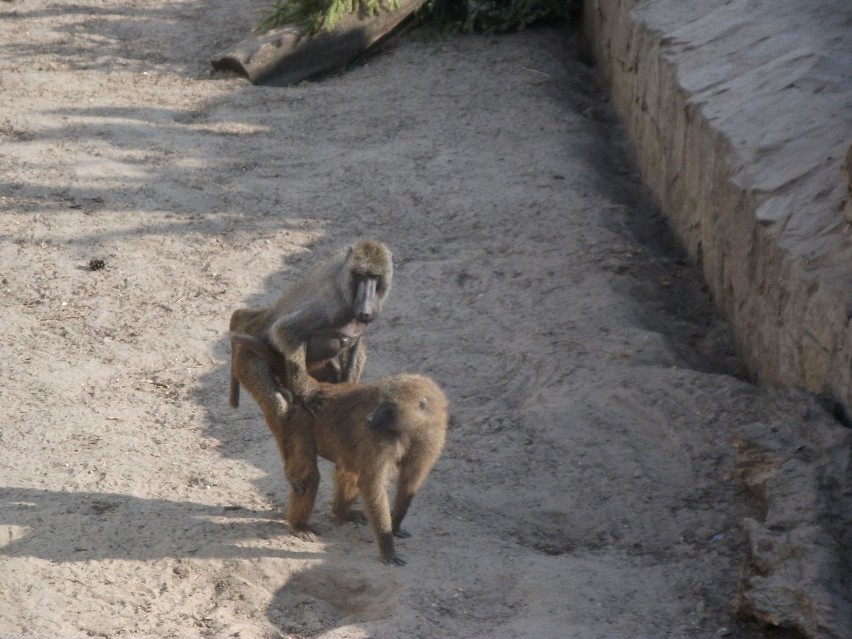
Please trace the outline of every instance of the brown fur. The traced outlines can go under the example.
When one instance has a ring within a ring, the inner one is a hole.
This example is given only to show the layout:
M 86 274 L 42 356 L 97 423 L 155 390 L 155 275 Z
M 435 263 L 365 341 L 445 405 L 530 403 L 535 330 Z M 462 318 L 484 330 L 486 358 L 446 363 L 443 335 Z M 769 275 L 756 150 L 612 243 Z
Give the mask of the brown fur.
M 391 252 L 383 243 L 366 239 L 349 247 L 318 265 L 281 295 L 273 307 L 237 309 L 230 318 L 230 331 L 251 338 L 267 350 L 266 354 L 232 339 L 229 402 L 238 407 L 241 384 L 249 391 L 259 406 L 280 450 L 289 445 L 295 451 L 312 449 L 312 442 L 298 441 L 298 436 L 286 431 L 286 421 L 294 399 L 313 408 L 319 403 L 317 382 L 312 380 L 310 374 L 325 382 L 355 382 L 359 380 L 366 356 L 363 334 L 368 324 L 378 316 L 392 281 Z M 305 464 L 294 464 L 292 469 L 287 467 L 285 459 L 285 477 L 297 491 L 307 480 L 300 475 Z M 278 363 L 273 370 L 272 360 Z
M 402 565 L 406 562 L 395 551 L 393 536 L 409 537 L 401 525 L 415 493 L 440 455 L 444 444 L 448 418 L 446 398 L 438 386 L 426 376 L 401 374 L 370 384 L 323 384 L 322 391 L 324 400 L 315 416 L 296 404 L 285 430 L 277 437 L 287 473 L 294 472 L 305 481 L 294 487 L 289 496 L 288 521 L 292 531 L 300 537 L 310 539 L 314 532 L 308 524 L 319 484 L 316 456 L 320 455 L 336 464 L 333 512 L 339 520 L 358 520 L 359 516 L 351 511 L 352 502 L 360 495 L 369 522 L 377 539 L 381 558 L 386 563 Z M 399 472 L 392 512 L 385 487 L 387 478 L 395 467 Z

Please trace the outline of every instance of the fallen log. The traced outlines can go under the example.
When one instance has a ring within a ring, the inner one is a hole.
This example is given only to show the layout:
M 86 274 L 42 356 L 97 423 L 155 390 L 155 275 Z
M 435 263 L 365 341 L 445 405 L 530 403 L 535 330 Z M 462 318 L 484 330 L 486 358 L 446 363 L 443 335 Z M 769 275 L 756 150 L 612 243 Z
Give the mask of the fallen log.
M 424 0 L 399 0 L 399 6 L 393 11 L 382 10 L 374 15 L 365 15 L 360 12 L 343 15 L 331 31 L 323 31 L 307 36 L 304 29 L 290 25 L 273 29 L 260 35 L 251 35 L 233 47 L 214 57 L 210 62 L 216 70 L 226 69 L 235 71 L 255 84 L 282 86 L 293 84 L 319 74 L 346 66 L 368 49 L 390 35 L 408 19 Z

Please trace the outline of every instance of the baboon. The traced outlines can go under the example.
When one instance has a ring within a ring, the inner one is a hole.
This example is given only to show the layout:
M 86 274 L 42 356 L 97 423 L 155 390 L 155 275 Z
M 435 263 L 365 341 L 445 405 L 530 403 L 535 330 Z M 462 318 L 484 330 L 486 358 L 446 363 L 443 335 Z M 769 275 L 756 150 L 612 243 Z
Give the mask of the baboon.
M 392 255 L 386 244 L 373 240 L 363 240 L 348 247 L 316 267 L 284 293 L 271 308 L 240 308 L 231 315 L 230 330 L 259 339 L 282 357 L 286 371 L 280 383 L 303 405 L 312 407 L 321 400 L 311 374 L 318 380 L 328 382 L 359 381 L 366 355 L 363 336 L 368 324 L 377 318 L 392 283 Z M 236 408 L 239 403 L 240 385 L 245 386 L 260 406 L 270 427 L 286 416 L 288 404 L 280 390 L 269 363 L 255 352 L 232 344 L 230 390 L 230 404 Z
M 271 308 L 240 308 L 231 315 L 230 330 L 251 338 L 268 350 L 267 354 L 259 353 L 257 348 L 246 348 L 233 338 L 231 346 L 230 405 L 238 407 L 241 384 L 247 388 L 258 404 L 282 454 L 285 476 L 294 491 L 300 493 L 311 482 L 310 465 L 288 461 L 311 453 L 316 467 L 313 437 L 310 433 L 287 431 L 288 410 L 297 402 L 314 412 L 321 403 L 318 383 L 310 379 L 310 374 L 325 382 L 358 382 L 366 356 L 363 334 L 368 326 L 379 314 L 392 282 L 392 255 L 387 246 L 374 240 L 364 240 L 350 246 L 317 266 L 282 295 Z M 289 446 L 292 454 L 288 457 L 283 454 Z
M 430 378 L 412 374 L 399 374 L 368 384 L 322 384 L 323 401 L 315 415 L 295 403 L 286 429 L 296 441 L 296 446 L 284 435 L 281 453 L 286 467 L 301 467 L 297 472 L 305 481 L 290 491 L 287 519 L 293 533 L 305 539 L 312 539 L 315 533 L 308 523 L 314 505 L 320 478 L 316 460 L 317 454 L 335 463 L 335 487 L 332 510 L 337 519 L 343 521 L 363 521 L 363 515 L 350 509 L 356 497 L 360 495 L 367 519 L 376 537 L 381 558 L 387 564 L 404 565 L 405 561 L 396 552 L 393 538 L 411 536 L 401 525 L 415 493 L 440 455 L 444 444 L 448 418 L 448 403 L 441 389 Z M 385 485 L 393 468 L 399 468 L 393 508 L 391 512 Z
M 386 564 L 404 565 L 405 561 L 395 553 L 393 538 L 411 536 L 401 526 L 414 495 L 443 449 L 448 418 L 446 397 L 431 379 L 420 375 L 401 374 L 370 384 L 344 383 L 337 384 L 321 383 L 324 400 L 315 413 L 292 402 L 288 422 L 273 430 L 291 487 L 287 517 L 291 532 L 303 539 L 312 541 L 317 533 L 308 523 L 315 501 L 320 479 L 317 461 L 319 455 L 335 463 L 335 490 L 332 511 L 339 520 L 363 523 L 364 516 L 350 508 L 360 493 L 370 523 L 378 542 L 380 555 Z M 263 358 L 279 378 L 287 374 L 283 359 L 265 343 L 251 336 L 231 333 L 233 348 L 239 345 Z M 399 469 L 393 513 L 389 508 L 385 485 L 388 475 L 395 466 Z

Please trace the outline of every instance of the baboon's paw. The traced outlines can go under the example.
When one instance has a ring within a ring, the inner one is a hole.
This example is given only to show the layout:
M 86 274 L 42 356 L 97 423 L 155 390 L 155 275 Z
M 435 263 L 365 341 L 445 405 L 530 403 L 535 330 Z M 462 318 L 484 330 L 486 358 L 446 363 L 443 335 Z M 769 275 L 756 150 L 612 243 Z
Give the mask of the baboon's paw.
M 405 560 L 398 555 L 394 554 L 384 558 L 383 563 L 387 565 L 403 566 L 406 564 L 406 560 Z
M 320 534 L 319 530 L 311 526 L 306 526 L 302 528 L 292 530 L 292 534 L 303 541 L 312 542 L 316 542 Z

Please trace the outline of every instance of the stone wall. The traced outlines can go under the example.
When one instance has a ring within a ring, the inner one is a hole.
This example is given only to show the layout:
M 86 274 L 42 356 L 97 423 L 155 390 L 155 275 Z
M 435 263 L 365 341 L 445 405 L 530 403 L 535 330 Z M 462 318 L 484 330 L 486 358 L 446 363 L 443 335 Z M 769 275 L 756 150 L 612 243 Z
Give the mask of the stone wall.
M 584 0 L 585 30 L 600 67 L 609 81 L 616 110 L 628 130 L 643 177 L 691 256 L 701 265 L 719 307 L 732 324 L 741 355 L 760 382 L 799 387 L 831 396 L 848 418 L 852 411 L 852 231 L 844 213 L 848 187 L 841 175 L 841 164 L 852 138 L 852 1 L 836 0 Z

